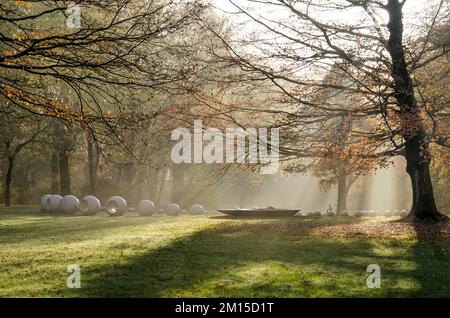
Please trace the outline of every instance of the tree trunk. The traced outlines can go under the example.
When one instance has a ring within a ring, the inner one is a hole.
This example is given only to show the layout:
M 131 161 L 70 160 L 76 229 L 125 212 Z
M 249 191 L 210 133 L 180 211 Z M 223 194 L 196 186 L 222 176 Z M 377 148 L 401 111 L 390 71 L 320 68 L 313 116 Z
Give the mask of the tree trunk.
M 97 185 L 97 171 L 99 162 L 98 153 L 98 146 L 93 142 L 92 137 L 88 134 L 87 140 L 88 152 L 88 176 L 89 182 L 88 186 L 90 194 L 92 195 L 96 195 Z
M 397 0 L 389 0 L 387 7 L 389 18 L 388 28 L 390 35 L 387 45 L 388 50 L 392 60 L 391 74 L 394 84 L 394 96 L 400 109 L 400 113 L 403 136 L 405 140 L 405 155 L 407 163 L 407 172 L 410 176 L 412 185 L 413 195 L 413 200 L 409 218 L 413 220 L 433 220 L 438 221 L 447 219 L 447 217 L 439 213 L 435 203 L 429 168 L 430 156 L 428 148 L 428 143 L 417 103 L 414 94 L 413 83 L 407 66 L 402 42 L 403 38 L 402 7 L 404 5 Z
M 59 193 L 59 189 L 58 176 L 59 178 L 58 157 L 57 153 L 54 149 L 52 152 L 51 163 L 51 186 L 50 193 L 55 194 Z
M 4 196 L 5 201 L 5 205 L 6 207 L 10 207 L 11 203 L 11 193 L 12 175 L 14 163 L 14 157 L 8 157 L 8 164 L 6 176 L 5 181 L 5 193 L 4 191 L 5 197 Z
M 59 153 L 59 167 L 60 185 L 61 195 L 66 195 L 71 194 L 70 172 L 69 171 L 69 152 L 62 149 Z
M 172 164 L 172 174 L 173 178 L 172 195 L 172 201 L 175 203 L 179 204 L 181 206 L 185 203 L 184 201 L 186 197 L 186 192 L 187 190 L 185 186 L 185 165 L 183 164 Z
M 158 177 L 157 179 L 158 173 L 159 172 L 155 169 L 151 169 L 149 178 L 148 176 L 147 178 L 147 182 L 148 192 L 149 197 L 156 205 L 157 203 L 156 201 L 157 197 L 157 183 Z
M 157 194 L 158 198 L 157 203 L 158 207 L 162 207 L 162 203 L 163 197 L 164 186 L 166 183 L 166 168 L 167 167 L 163 166 L 162 167 L 158 173 L 156 174 L 158 175 L 160 179 L 159 180 L 160 182 L 157 190 Z
M 413 220 L 428 220 L 439 221 L 447 219 L 447 217 L 439 212 L 436 206 L 430 174 L 429 165 L 429 159 L 424 157 L 423 153 L 425 149 L 421 149 L 421 138 L 417 137 L 408 140 L 405 151 L 407 164 L 406 170 L 410 177 L 412 186 L 413 200 L 409 218 Z
M 336 214 L 339 215 L 342 214 L 340 213 L 347 210 L 347 195 L 348 191 L 347 184 L 347 176 L 343 175 L 338 177 L 338 191 L 337 206 L 337 210 Z

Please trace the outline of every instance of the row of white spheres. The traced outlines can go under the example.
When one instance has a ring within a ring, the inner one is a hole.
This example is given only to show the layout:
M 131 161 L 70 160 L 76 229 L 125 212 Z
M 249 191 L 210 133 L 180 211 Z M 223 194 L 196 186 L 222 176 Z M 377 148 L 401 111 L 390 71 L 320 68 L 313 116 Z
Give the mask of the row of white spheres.
M 41 211 L 44 212 L 69 214 L 73 214 L 79 211 L 85 215 L 96 215 L 101 209 L 101 203 L 95 196 L 87 196 L 80 200 L 76 197 L 72 195 L 67 195 L 63 197 L 59 195 L 50 195 L 48 194 L 41 197 Z M 119 196 L 114 196 L 109 198 L 106 202 L 105 208 L 107 213 L 112 216 L 120 216 L 127 212 L 128 208 L 126 200 Z M 141 215 L 145 216 L 150 215 L 156 212 L 156 206 L 151 200 L 141 200 L 135 210 Z M 171 203 L 159 212 L 171 215 L 177 215 L 181 213 L 181 207 L 175 203 Z M 199 204 L 194 204 L 189 211 L 193 215 L 203 214 L 207 211 Z
M 49 194 L 41 196 L 41 202 L 40 207 L 42 212 L 73 214 L 79 211 L 85 215 L 93 215 L 99 212 L 101 208 L 100 201 L 96 197 L 92 196 L 85 196 L 81 201 L 76 197 L 72 195 L 67 195 L 63 197 L 59 195 L 47 195 Z

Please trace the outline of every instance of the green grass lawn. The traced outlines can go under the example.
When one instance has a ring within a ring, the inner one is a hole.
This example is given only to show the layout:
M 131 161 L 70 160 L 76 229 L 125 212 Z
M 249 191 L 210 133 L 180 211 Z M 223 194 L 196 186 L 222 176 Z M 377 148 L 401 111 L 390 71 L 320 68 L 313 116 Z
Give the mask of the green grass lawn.
M 31 207 L 16 207 L 12 209 L 0 208 L 0 297 L 9 297 L 239 297 L 418 297 L 450 297 L 450 239 L 447 234 L 434 238 L 415 236 L 409 232 L 391 233 L 385 236 L 374 233 L 368 235 L 364 231 L 339 233 L 348 226 L 363 224 L 362 229 L 380 224 L 388 229 L 391 224 L 401 228 L 396 220 L 381 217 L 368 219 L 325 217 L 317 218 L 298 217 L 287 219 L 232 219 L 208 216 L 185 216 L 173 217 L 163 216 L 141 217 L 133 213 L 114 218 L 102 213 L 96 216 L 58 216 L 41 214 Z M 380 289 L 368 289 L 366 283 L 368 264 L 379 264 L 382 273 Z M 67 267 L 71 264 L 79 264 L 81 268 L 81 289 L 66 288 Z

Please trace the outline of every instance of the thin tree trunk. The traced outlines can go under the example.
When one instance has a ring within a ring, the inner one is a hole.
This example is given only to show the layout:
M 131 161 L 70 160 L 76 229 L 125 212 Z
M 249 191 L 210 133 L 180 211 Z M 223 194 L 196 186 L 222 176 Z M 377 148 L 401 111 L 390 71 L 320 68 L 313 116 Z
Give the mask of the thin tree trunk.
M 162 200 L 164 187 L 165 183 L 166 169 L 163 165 L 163 167 L 161 170 L 160 183 L 158 189 L 158 198 L 157 203 L 160 208 L 161 206 Z M 159 174 L 160 173 L 156 174 L 159 175 Z
M 6 176 L 5 181 L 5 205 L 6 207 L 10 207 L 11 203 L 11 191 L 12 179 L 12 175 L 14 164 L 14 157 L 8 157 L 8 164 Z
M 172 189 L 172 202 L 179 204 L 181 206 L 185 203 L 184 201 L 186 197 L 186 192 L 187 190 L 185 186 L 185 166 L 182 164 L 173 164 L 172 167 L 173 184 Z
M 62 149 L 59 153 L 59 166 L 60 186 L 61 194 L 66 195 L 71 194 L 71 184 L 70 180 L 69 163 L 69 152 Z
M 90 194 L 92 195 L 96 195 L 97 189 L 97 171 L 99 162 L 98 153 L 98 149 L 97 145 L 93 142 L 92 138 L 89 134 L 87 137 L 88 155 L 88 176 L 89 182 L 88 186 Z
M 51 162 L 51 186 L 50 193 L 55 194 L 59 193 L 59 182 L 58 184 L 59 171 L 58 164 L 59 166 L 58 160 L 58 156 L 55 150 L 52 151 Z
M 151 169 L 150 174 L 150 175 L 147 179 L 148 194 L 151 200 L 156 204 L 157 204 L 157 200 L 156 202 L 157 196 L 157 178 L 158 174 L 156 169 Z
M 348 191 L 347 184 L 347 177 L 348 176 L 344 175 L 338 177 L 338 191 L 337 206 L 337 210 L 336 214 L 339 215 L 343 212 L 347 210 L 347 195 Z
M 387 7 L 389 15 L 389 20 L 388 27 L 390 35 L 387 45 L 392 61 L 391 75 L 394 81 L 394 96 L 401 111 L 403 134 L 405 141 L 405 155 L 407 163 L 406 170 L 411 179 L 413 194 L 413 200 L 411 209 L 409 214 L 409 218 L 415 220 L 433 220 L 438 221 L 446 219 L 447 217 L 439 213 L 435 203 L 429 168 L 430 156 L 428 146 L 428 142 L 420 115 L 420 111 L 417 104 L 414 94 L 413 83 L 407 67 L 402 41 L 403 41 L 402 4 L 397 0 L 389 0 Z

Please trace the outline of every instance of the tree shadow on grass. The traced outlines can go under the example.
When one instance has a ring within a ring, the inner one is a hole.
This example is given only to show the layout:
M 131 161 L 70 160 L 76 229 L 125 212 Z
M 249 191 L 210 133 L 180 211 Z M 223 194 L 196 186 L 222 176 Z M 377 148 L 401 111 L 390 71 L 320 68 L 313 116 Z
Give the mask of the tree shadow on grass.
M 311 297 L 368 296 L 418 296 L 421 292 L 413 293 L 396 282 L 402 279 L 411 277 L 413 270 L 397 265 L 401 262 L 414 262 L 414 255 L 388 255 L 374 253 L 375 240 L 359 239 L 348 240 L 312 237 L 305 231 L 300 235 L 279 234 L 276 229 L 272 231 L 263 224 L 246 224 L 242 227 L 224 225 L 200 231 L 172 242 L 147 254 L 119 260 L 114 264 L 84 269 L 84 286 L 69 296 L 110 297 L 159 297 L 163 296 L 236 297 Z M 389 268 L 385 276 L 390 282 L 382 289 L 368 289 L 366 285 L 366 265 L 376 263 L 383 268 Z M 394 243 L 395 248 L 404 249 L 403 243 Z M 386 242 L 387 247 L 392 243 Z
M 442 223 L 412 222 L 417 235 L 417 242 L 413 249 L 413 253 L 416 263 L 415 276 L 421 283 L 421 289 L 415 292 L 412 296 L 429 297 L 450 297 L 450 238 L 447 233 L 448 223 Z
M 81 240 L 90 235 L 100 236 L 104 233 L 110 233 L 116 229 L 124 229 L 128 227 L 143 226 L 160 222 L 165 224 L 176 223 L 176 219 L 161 218 L 152 216 L 144 217 L 132 214 L 118 218 L 111 217 L 104 213 L 99 214 L 95 216 L 69 215 L 58 215 L 37 213 L 23 214 L 19 216 L 13 214 L 9 219 L 14 221 L 14 224 L 3 225 L 0 219 L 0 244 L 12 244 L 29 242 L 33 242 L 40 239 L 47 240 L 52 238 L 58 241 L 58 243 L 68 243 Z M 19 222 L 20 217 L 26 218 Z M 26 220 L 27 217 L 32 219 Z

